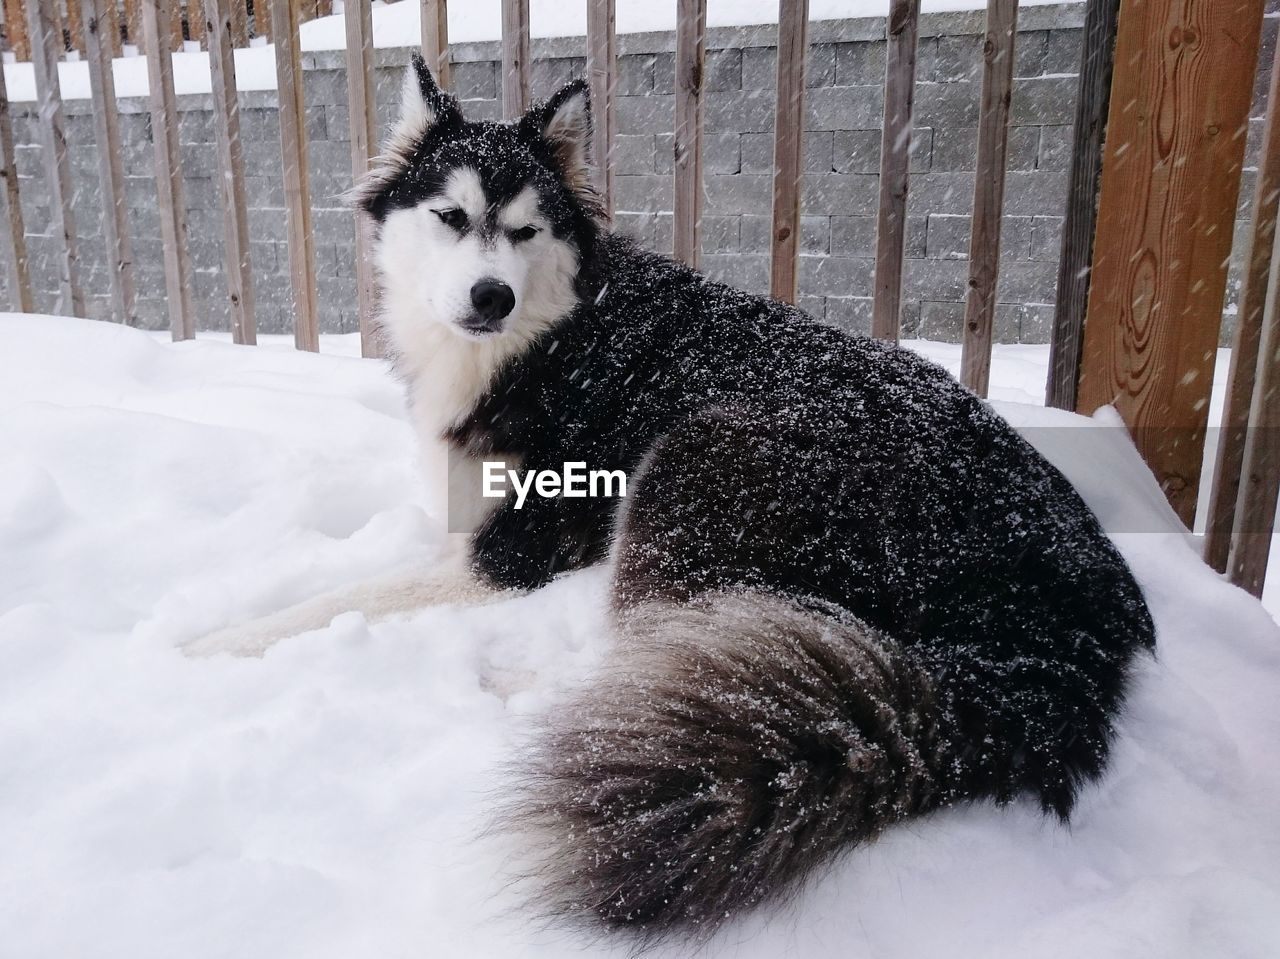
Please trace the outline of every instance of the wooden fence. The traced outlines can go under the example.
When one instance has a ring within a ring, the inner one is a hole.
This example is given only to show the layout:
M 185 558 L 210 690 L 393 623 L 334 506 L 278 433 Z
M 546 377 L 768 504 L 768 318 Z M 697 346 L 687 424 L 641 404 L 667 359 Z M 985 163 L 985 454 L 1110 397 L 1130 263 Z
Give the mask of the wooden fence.
M 1087 0 L 1084 51 L 1047 398 L 1050 404 L 1085 411 L 1115 399 L 1133 427 L 1189 409 L 1198 416 L 1176 440 L 1138 444 L 1167 488 L 1186 521 L 1198 479 L 1176 473 L 1201 455 L 1210 386 L 1204 345 L 1218 331 L 1233 209 L 1200 209 L 1201 183 L 1160 182 L 1161 164 L 1125 164 L 1125 143 L 1143 145 L 1141 128 L 1102 144 L 1112 97 L 1143 102 L 1142 83 L 1178 57 L 1190 57 L 1198 69 L 1185 71 L 1197 86 L 1158 106 L 1176 123 L 1211 132 L 1161 145 L 1173 170 L 1192 162 L 1223 196 L 1238 188 L 1244 137 L 1217 134 L 1243 127 L 1261 28 L 1262 0 L 1220 0 L 1171 41 L 1163 25 L 1176 21 L 1175 0 Z M 315 268 L 298 24 L 332 10 L 326 0 L 0 0 L 7 48 L 34 64 L 54 233 L 59 237 L 60 311 L 84 315 L 56 62 L 73 49 L 88 62 L 111 262 L 113 311 L 122 322 L 134 321 L 133 261 L 124 200 L 111 58 L 131 43 L 148 58 L 156 175 L 171 331 L 175 340 L 193 336 L 194 318 L 171 55 L 186 40 L 210 52 L 217 158 L 223 190 L 228 299 L 236 343 L 256 342 L 253 287 L 233 52 L 258 36 L 274 42 L 294 329 L 298 349 L 318 350 Z M 1245 292 L 1237 325 L 1224 434 L 1218 461 L 1206 556 L 1233 580 L 1260 595 L 1280 484 L 1280 286 L 1275 227 L 1280 194 L 1279 70 L 1272 81 Z M 1017 0 L 987 0 L 961 378 L 983 396 L 989 380 L 1013 83 Z M 890 0 L 875 262 L 872 335 L 893 341 L 899 336 L 920 0 Z M 774 298 L 795 302 L 798 283 L 808 1 L 779 0 L 770 289 Z M 700 248 L 707 0 L 666 0 L 676 7 L 673 248 L 677 257 L 696 266 Z M 1104 315 L 1105 298 L 1123 285 L 1107 273 L 1161 240 L 1143 235 L 1144 213 L 1125 204 L 1157 190 L 1175 222 L 1184 217 L 1187 250 L 1151 254 L 1160 262 L 1186 254 L 1199 271 L 1192 287 L 1166 271 L 1167 297 L 1185 308 L 1148 327 L 1139 294 Z M 600 190 L 613 211 L 612 154 L 617 51 L 614 0 L 580 0 L 587 5 L 586 63 L 596 115 L 594 142 Z M 346 0 L 345 13 L 352 177 L 366 170 L 378 139 L 373 97 L 372 20 L 369 0 Z M 13 309 L 32 309 L 7 97 L 0 75 L 0 158 L 5 178 L 1 238 Z M 530 105 L 529 0 L 501 0 L 502 115 L 514 119 Z M 369 225 L 353 215 L 362 352 L 377 354 Z M 450 84 L 446 0 L 415 0 L 421 4 L 421 48 L 443 84 Z M 1164 405 L 1143 404 L 1111 383 L 1142 368 L 1139 398 L 1165 398 Z M 1113 91 L 1113 48 L 1138 64 Z M 1194 233 L 1217 238 L 1198 247 Z

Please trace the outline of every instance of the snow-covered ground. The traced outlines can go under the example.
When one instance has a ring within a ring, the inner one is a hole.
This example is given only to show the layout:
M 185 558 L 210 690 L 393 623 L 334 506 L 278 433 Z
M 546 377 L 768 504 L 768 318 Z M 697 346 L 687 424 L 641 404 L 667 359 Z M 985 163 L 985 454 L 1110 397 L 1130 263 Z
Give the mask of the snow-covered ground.
M 399 390 L 382 363 L 351 358 L 352 339 L 327 339 L 320 357 L 277 347 L 239 348 L 209 338 L 176 345 L 118 326 L 57 318 L 0 315 L 0 855 L 0 956 L 30 959 L 261 957 L 539 957 L 627 955 L 626 944 L 590 943 L 529 923 L 508 883 L 509 839 L 480 832 L 502 780 L 496 771 L 530 717 L 554 705 L 558 689 L 585 676 L 604 648 L 601 572 L 571 575 L 537 594 L 474 610 L 437 609 L 375 627 L 348 613 L 324 630 L 281 643 L 260 660 L 185 659 L 176 646 L 198 634 L 434 550 L 420 501 Z M 1159 659 L 1142 663 L 1109 775 L 1086 794 L 1070 830 L 1046 821 L 1029 806 L 959 808 L 898 828 L 843 860 L 790 907 L 739 919 L 702 954 L 747 959 L 786 957 L 1275 957 L 1280 949 L 1280 629 L 1261 605 L 1205 569 L 1120 430 L 1092 430 L 1083 418 L 1003 400 L 996 405 L 1068 473 L 1117 539 L 1147 592 L 1161 634 Z M 1037 348 L 1002 348 L 995 376 L 998 398 L 1038 400 L 1044 360 Z M 926 347 L 954 364 L 954 347 Z M 676 945 L 654 955 L 688 955 Z
M 416 47 L 421 33 L 419 0 L 375 1 L 373 5 L 373 37 L 375 48 Z M 448 5 L 448 33 L 452 44 L 497 40 L 500 36 L 501 6 L 499 0 L 468 0 Z M 547 0 L 530 0 L 530 34 L 535 38 L 585 36 L 587 4 Z M 674 30 L 676 14 L 676 0 L 617 0 L 616 27 L 619 34 Z M 710 27 L 777 23 L 778 0 L 710 0 L 707 18 Z M 236 84 L 240 91 L 274 90 L 276 85 L 274 45 L 261 45 L 235 51 Z M 192 50 L 173 54 L 174 81 L 177 94 L 208 94 L 211 90 L 208 53 Z M 302 51 L 345 50 L 345 18 L 339 13 L 303 23 L 299 28 Z M 890 0 L 810 0 L 810 20 L 822 20 L 886 16 Z M 131 97 L 148 95 L 146 58 L 135 56 L 114 59 L 113 76 L 118 97 Z M 11 101 L 34 101 L 36 97 L 34 70 L 29 61 L 4 65 L 7 93 Z M 78 61 L 59 63 L 59 83 L 64 100 L 90 98 L 87 62 Z M 985 8 L 985 0 L 923 0 L 922 9 L 926 12 Z M 1020 0 L 1024 7 L 1080 0 Z

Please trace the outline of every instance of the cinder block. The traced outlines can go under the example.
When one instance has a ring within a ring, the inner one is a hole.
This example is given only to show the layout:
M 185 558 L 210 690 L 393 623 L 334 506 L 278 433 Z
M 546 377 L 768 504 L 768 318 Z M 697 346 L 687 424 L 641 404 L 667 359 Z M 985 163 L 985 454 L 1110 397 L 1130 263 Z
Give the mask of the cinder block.
M 451 91 L 461 100 L 476 99 L 494 99 L 498 98 L 497 77 L 497 64 L 492 61 L 474 61 L 472 62 L 459 62 L 451 64 Z
M 1061 28 L 1050 31 L 1047 39 L 1044 64 L 1044 73 L 1051 75 L 1065 74 L 1077 76 L 1081 63 L 1083 30 L 1079 28 Z
M 614 174 L 650 174 L 655 172 L 655 140 L 651 133 L 641 135 L 620 135 L 614 138 L 612 157 Z
M 820 257 L 807 256 L 800 258 L 800 290 L 806 294 L 832 297 L 871 296 L 874 259 L 832 256 Z
M 672 180 L 669 176 L 649 175 L 615 175 L 614 180 L 614 197 L 615 209 L 626 212 L 649 213 L 672 210 L 673 194 Z
M 710 93 L 742 90 L 742 51 L 738 49 L 707 50 L 705 66 L 705 90 Z
M 886 70 L 886 47 L 882 41 L 854 41 L 835 45 L 835 66 L 834 81 L 830 85 L 844 87 L 883 84 Z M 919 69 L 916 78 L 920 79 Z
M 615 108 L 619 134 L 670 133 L 674 125 L 674 95 L 648 95 L 646 96 L 621 96 L 616 99 Z
M 873 299 L 867 296 L 845 297 L 832 296 L 826 298 L 825 320 L 829 323 L 851 333 L 862 335 L 870 335 L 873 304 Z
M 876 242 L 876 217 L 872 215 L 849 216 L 845 215 L 838 215 L 830 217 L 830 251 L 833 255 L 857 257 L 874 257 Z
M 810 88 L 829 87 L 835 84 L 837 46 L 833 44 L 819 43 L 809 44 L 805 65 L 805 87 Z
M 1060 216 L 1035 216 L 1033 220 L 1033 224 L 1029 255 L 1032 260 L 1047 260 L 1057 263 L 1060 253 L 1064 218 Z
M 723 254 L 739 252 L 739 216 L 703 215 L 701 225 L 702 232 L 701 241 L 701 248 L 704 253 Z
M 654 92 L 654 56 L 650 54 L 636 55 L 619 56 L 617 63 L 617 73 L 615 89 L 615 96 L 624 96 L 645 95 Z

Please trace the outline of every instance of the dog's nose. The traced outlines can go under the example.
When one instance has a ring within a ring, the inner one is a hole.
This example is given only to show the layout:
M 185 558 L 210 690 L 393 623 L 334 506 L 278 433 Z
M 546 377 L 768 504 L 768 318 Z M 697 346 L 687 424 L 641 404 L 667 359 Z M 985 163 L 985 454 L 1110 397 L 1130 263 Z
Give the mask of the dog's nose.
M 496 280 L 486 279 L 478 282 L 471 288 L 471 301 L 478 315 L 485 320 L 490 322 L 503 319 L 511 312 L 515 304 L 515 297 L 511 288 L 506 284 Z

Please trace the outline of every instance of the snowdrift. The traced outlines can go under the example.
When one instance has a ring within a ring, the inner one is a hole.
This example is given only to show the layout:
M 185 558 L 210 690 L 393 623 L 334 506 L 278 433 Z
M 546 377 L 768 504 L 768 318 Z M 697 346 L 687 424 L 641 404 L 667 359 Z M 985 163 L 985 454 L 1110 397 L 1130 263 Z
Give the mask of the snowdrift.
M 570 575 L 538 594 L 479 609 L 436 609 L 371 628 L 357 613 L 275 647 L 262 660 L 186 659 L 179 643 L 436 549 L 415 485 L 413 449 L 397 385 L 381 362 L 205 341 L 172 345 L 121 327 L 49 317 L 0 315 L 0 917 L 0 954 L 25 957 L 626 956 L 627 943 L 591 942 L 528 921 L 506 876 L 513 850 L 503 836 L 480 835 L 520 731 L 569 684 L 584 681 L 604 647 L 601 572 Z M 749 959 L 772 957 L 1275 957 L 1280 946 L 1280 629 L 1260 605 L 1203 566 L 1121 430 L 1086 430 L 1089 420 L 1024 404 L 996 406 L 1066 471 L 1118 541 L 1147 592 L 1159 629 L 1159 658 L 1142 663 L 1109 776 L 1085 794 L 1070 830 L 1045 820 L 1029 805 L 960 807 L 901 828 L 844 858 L 790 906 L 736 920 L 704 954 Z

